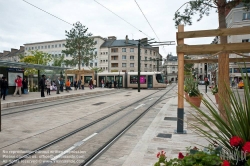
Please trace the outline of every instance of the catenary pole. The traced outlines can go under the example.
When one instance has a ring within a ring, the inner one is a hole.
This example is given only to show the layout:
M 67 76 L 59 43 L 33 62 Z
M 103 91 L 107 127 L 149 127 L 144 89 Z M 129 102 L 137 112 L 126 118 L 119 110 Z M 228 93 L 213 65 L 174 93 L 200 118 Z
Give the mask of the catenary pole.
M 141 41 L 139 38 L 138 45 L 138 76 L 137 80 L 138 84 L 138 92 L 140 92 L 140 47 Z

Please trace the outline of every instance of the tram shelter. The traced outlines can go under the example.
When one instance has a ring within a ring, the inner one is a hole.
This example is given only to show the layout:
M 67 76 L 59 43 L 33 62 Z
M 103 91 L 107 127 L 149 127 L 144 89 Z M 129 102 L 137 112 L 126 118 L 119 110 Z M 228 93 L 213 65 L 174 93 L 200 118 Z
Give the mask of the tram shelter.
M 78 70 L 74 69 L 76 70 L 66 70 L 65 73 L 66 78 L 65 76 L 66 80 L 68 77 L 67 75 L 69 74 L 73 74 L 76 75 L 77 80 L 82 79 L 80 80 L 85 81 L 84 78 L 85 75 L 92 75 L 92 78 L 94 82 L 94 77 L 95 71 L 91 70 L 87 70 L 81 69 L 83 70 Z
M 241 35 L 246 34 L 250 34 L 250 27 L 231 28 L 225 29 L 202 30 L 200 31 L 188 31 L 184 32 L 184 25 L 179 25 L 177 34 L 176 32 L 177 45 L 178 67 L 178 97 L 177 120 L 177 128 L 176 133 L 182 134 L 186 132 L 183 130 L 184 124 L 183 125 L 184 117 L 184 63 L 218 63 L 219 65 L 218 81 L 219 89 L 219 96 L 225 99 L 225 101 L 229 101 L 228 98 L 230 96 L 226 93 L 226 89 L 225 82 L 227 86 L 229 82 L 229 67 L 223 67 L 224 65 L 228 66 L 229 62 L 250 62 L 250 56 L 244 55 L 243 53 L 250 53 L 250 43 L 236 43 L 218 44 L 190 45 L 184 44 L 184 39 L 187 38 L 211 37 L 220 36 Z M 189 60 L 184 59 L 184 55 L 191 55 L 189 56 L 196 55 L 206 55 L 209 54 L 212 56 L 219 55 L 218 59 L 213 58 L 209 59 L 205 59 Z M 219 99 L 219 110 L 222 117 L 224 115 L 223 104 Z M 230 53 L 239 55 L 244 58 L 229 58 Z

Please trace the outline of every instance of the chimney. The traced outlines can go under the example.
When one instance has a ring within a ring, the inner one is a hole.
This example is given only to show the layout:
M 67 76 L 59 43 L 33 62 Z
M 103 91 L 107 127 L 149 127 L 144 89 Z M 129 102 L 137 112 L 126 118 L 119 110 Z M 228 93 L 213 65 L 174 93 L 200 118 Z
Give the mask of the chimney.
M 11 48 L 11 53 L 17 52 L 19 50 L 17 49 Z
M 109 35 L 108 40 L 115 40 L 118 39 L 114 36 L 110 36 Z
M 25 47 L 24 46 L 20 46 L 20 51 L 24 51 Z
M 128 40 L 128 36 L 127 34 L 125 40 L 127 41 L 125 41 L 127 45 L 129 38 Z
M 4 56 L 10 53 L 10 51 L 4 51 L 3 53 L 3 57 Z

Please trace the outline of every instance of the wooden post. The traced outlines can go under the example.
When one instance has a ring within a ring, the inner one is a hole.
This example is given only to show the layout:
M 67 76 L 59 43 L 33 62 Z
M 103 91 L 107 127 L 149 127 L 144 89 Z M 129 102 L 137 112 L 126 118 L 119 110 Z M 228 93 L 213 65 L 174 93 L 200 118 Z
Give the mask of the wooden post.
M 175 133 L 180 134 L 182 134 L 186 132 L 183 130 L 184 126 L 184 53 L 178 52 L 177 51 L 178 61 L 178 100 L 177 117 L 177 131 L 176 129 Z M 178 32 L 184 32 L 184 25 L 179 25 L 178 28 Z M 184 39 L 179 39 L 178 41 L 177 39 L 177 44 L 180 45 L 180 44 L 184 44 Z M 178 33 L 177 34 L 178 36 Z M 178 37 L 177 38 L 178 40 Z

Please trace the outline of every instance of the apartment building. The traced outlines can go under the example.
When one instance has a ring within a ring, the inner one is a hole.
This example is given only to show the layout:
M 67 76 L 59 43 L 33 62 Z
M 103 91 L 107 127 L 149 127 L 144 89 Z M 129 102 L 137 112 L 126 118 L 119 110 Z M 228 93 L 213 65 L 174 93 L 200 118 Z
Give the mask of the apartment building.
M 68 59 L 72 59 L 72 55 L 64 55 L 61 51 L 66 49 L 64 45 L 66 44 L 66 40 L 55 40 L 53 41 L 48 41 L 42 42 L 30 43 L 24 44 L 25 50 L 25 54 L 28 54 L 30 50 L 36 50 L 45 52 L 52 55 L 52 57 L 58 58 L 62 56 L 64 56 L 65 60 Z M 98 67 L 98 53 L 100 50 L 100 46 L 104 43 L 104 39 L 102 37 L 98 36 L 93 36 L 90 38 L 94 38 L 94 42 L 96 43 L 94 53 L 97 56 L 96 59 L 89 61 L 89 65 L 87 66 L 86 67 L 83 63 L 81 67 L 87 70 L 88 70 L 92 67 Z M 64 66 L 73 68 L 78 69 L 78 65 L 74 66 Z M 52 63 L 54 62 L 50 62 L 50 66 Z
M 24 54 L 25 50 L 24 52 L 24 46 L 20 46 L 20 48 L 18 49 L 11 48 L 11 51 L 5 51 L 2 53 L 0 53 L 0 60 L 8 61 L 19 62 L 20 58 L 19 57 L 20 54 Z
M 168 58 L 164 60 L 164 62 L 163 67 L 164 65 L 164 71 L 163 69 L 165 76 L 166 74 L 166 79 L 169 81 L 176 81 L 178 73 L 178 57 L 176 56 L 171 55 L 173 54 L 168 54 L 167 57 Z
M 138 71 L 138 41 L 134 40 L 129 40 L 127 35 L 125 39 L 119 39 L 119 40 L 114 36 L 109 36 L 101 46 L 100 49 L 99 56 L 98 54 L 99 60 L 99 66 L 103 71 L 110 72 L 134 72 Z M 151 47 L 150 45 L 144 46 L 142 43 L 140 52 L 141 58 L 141 62 L 140 60 L 141 66 L 141 71 L 146 72 L 158 71 L 157 70 L 157 63 L 156 59 L 162 59 L 162 57 L 159 53 L 159 48 L 157 47 Z M 162 65 L 160 62 L 159 66 L 161 67 Z

